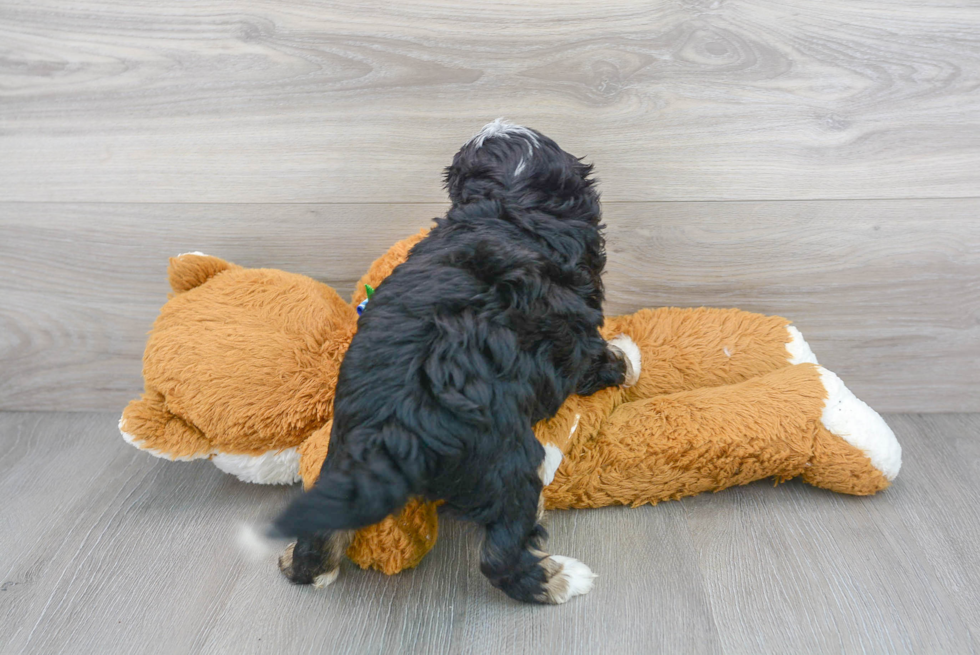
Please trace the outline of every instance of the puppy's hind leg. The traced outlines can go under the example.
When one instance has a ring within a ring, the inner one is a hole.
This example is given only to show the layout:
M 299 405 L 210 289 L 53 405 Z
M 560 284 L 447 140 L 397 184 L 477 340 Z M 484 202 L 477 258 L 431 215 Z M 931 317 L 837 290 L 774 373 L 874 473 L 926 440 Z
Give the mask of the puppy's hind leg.
M 279 567 L 284 576 L 295 584 L 312 584 L 317 588 L 325 587 L 335 581 L 339 573 L 339 566 L 353 537 L 353 531 L 340 530 L 300 536 L 296 542 L 288 546 L 279 560 Z
M 527 484 L 521 489 L 512 486 L 511 497 L 505 504 L 508 513 L 485 525 L 486 535 L 481 554 L 481 570 L 494 586 L 516 600 L 547 604 L 561 604 L 575 596 L 584 594 L 591 590 L 595 576 L 586 565 L 572 558 L 550 555 L 539 549 L 547 535 L 539 522 L 542 505 L 540 501 L 540 486 Z

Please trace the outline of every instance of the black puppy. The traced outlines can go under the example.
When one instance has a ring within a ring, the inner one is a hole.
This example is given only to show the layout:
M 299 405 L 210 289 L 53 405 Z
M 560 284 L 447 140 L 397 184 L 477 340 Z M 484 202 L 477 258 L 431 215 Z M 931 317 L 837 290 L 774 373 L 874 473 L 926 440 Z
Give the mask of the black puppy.
M 293 583 L 323 585 L 333 581 L 353 530 L 379 521 L 416 496 L 444 500 L 449 510 L 486 527 L 480 567 L 492 584 L 517 600 L 556 604 L 591 590 L 593 574 L 582 562 L 540 551 L 546 533 L 539 523 L 542 478 L 554 475 L 543 466 L 545 452 L 531 429 L 537 421 L 553 416 L 570 393 L 590 394 L 606 387 L 634 382 L 639 372 L 639 351 L 625 336 L 610 344 L 600 337 L 605 257 L 599 203 L 589 167 L 537 131 L 499 121 L 489 124 L 457 153 L 445 176 L 452 205 L 448 212 L 380 286 L 366 307 L 340 370 L 328 456 L 314 489 L 298 498 L 274 523 L 278 535 L 299 537 L 280 559 L 280 568 Z

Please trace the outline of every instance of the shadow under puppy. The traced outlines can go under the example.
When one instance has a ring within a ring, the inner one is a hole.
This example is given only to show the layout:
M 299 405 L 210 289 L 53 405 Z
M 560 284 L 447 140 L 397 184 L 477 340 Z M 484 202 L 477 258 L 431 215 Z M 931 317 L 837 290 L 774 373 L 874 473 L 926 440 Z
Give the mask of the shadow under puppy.
M 295 500 L 274 522 L 275 535 L 298 538 L 280 559 L 280 569 L 293 583 L 327 585 L 335 579 L 353 530 L 380 521 L 415 496 L 444 501 L 449 510 L 486 528 L 480 567 L 491 583 L 518 601 L 560 603 L 591 590 L 594 574 L 580 561 L 543 552 L 541 488 L 557 467 L 532 432 L 532 425 L 555 414 L 569 394 L 590 394 L 609 386 L 632 384 L 639 374 L 639 351 L 626 336 L 607 343 L 600 335 L 605 257 L 598 196 L 587 166 L 538 131 L 497 120 L 464 145 L 445 174 L 452 206 L 426 237 L 377 289 L 364 311 L 339 373 L 328 454 L 315 487 Z

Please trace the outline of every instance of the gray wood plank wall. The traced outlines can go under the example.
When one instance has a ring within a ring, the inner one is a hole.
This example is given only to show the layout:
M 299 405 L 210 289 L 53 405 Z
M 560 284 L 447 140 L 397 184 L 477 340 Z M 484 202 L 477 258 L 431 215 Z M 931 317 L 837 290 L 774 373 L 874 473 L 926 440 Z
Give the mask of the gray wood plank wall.
M 858 395 L 882 411 L 963 411 L 980 409 L 978 298 L 980 286 L 980 200 L 949 200 L 744 202 L 720 203 L 610 203 L 604 210 L 609 227 L 608 312 L 621 313 L 652 305 L 729 306 L 783 315 L 795 321 L 826 366 L 839 373 Z M 324 280 L 345 294 L 384 246 L 427 225 L 445 206 L 436 204 L 225 205 L 0 203 L 1 216 L 0 279 L 0 346 L 6 374 L 0 379 L 0 409 L 119 409 L 140 390 L 140 360 L 146 332 L 167 296 L 167 257 L 196 249 L 249 266 L 285 268 Z
M 204 250 L 250 266 L 274 266 L 309 274 L 347 291 L 373 257 L 444 209 L 439 173 L 458 146 L 484 122 L 501 115 L 540 128 L 597 165 L 609 228 L 609 312 L 662 304 L 736 306 L 793 318 L 823 361 L 873 406 L 884 411 L 977 411 L 980 401 L 980 9 L 975 2 L 679 0 L 502 4 L 435 0 L 394 3 L 137 2 L 2 0 L 0 12 L 0 409 L 117 409 L 140 390 L 139 360 L 146 331 L 165 296 L 166 257 L 187 250 Z
M 0 200 L 279 202 L 442 201 L 437 171 L 474 127 L 501 114 L 540 128 L 599 163 L 608 200 L 656 200 L 938 197 L 975 196 L 980 150 L 978 76 L 980 72 L 980 12 L 972 0 L 923 3 L 918 0 L 731 1 L 707 0 L 583 0 L 512 3 L 435 0 L 385 3 L 299 0 L 287 3 L 145 0 L 114 4 L 98 0 L 5 0 L 4 151 Z

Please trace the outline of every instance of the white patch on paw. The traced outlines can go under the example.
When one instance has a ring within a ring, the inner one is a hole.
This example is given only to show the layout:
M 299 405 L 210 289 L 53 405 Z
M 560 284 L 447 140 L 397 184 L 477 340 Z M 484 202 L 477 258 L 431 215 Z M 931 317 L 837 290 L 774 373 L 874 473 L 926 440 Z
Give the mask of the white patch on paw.
M 811 349 L 809 345 L 804 339 L 800 331 L 795 327 L 791 325 L 787 325 L 787 330 L 790 335 L 790 340 L 786 345 L 786 349 L 789 355 L 789 363 L 795 365 L 795 364 L 806 363 L 818 364 L 817 358 Z
M 209 256 L 204 253 L 199 251 L 194 251 L 190 252 L 187 252 L 177 255 L 177 258 L 183 257 L 188 255 L 205 256 Z
M 593 588 L 593 583 L 596 576 L 589 567 L 574 558 L 553 555 L 549 558 L 563 567 L 558 575 L 563 577 L 567 583 L 567 591 L 560 597 L 553 598 L 557 604 L 564 603 L 573 597 L 586 594 Z
M 234 475 L 244 482 L 263 484 L 292 484 L 300 481 L 299 466 L 301 456 L 296 447 L 278 451 L 269 451 L 260 455 L 253 455 L 218 453 L 214 454 L 211 461 L 219 470 Z
M 313 583 L 313 587 L 317 589 L 321 589 L 326 587 L 336 581 L 339 575 L 339 567 L 331 571 L 315 577 Z
M 153 456 L 174 461 L 191 461 L 199 459 L 206 459 L 210 457 L 212 453 L 200 453 L 184 456 L 177 456 L 152 448 L 144 446 L 144 441 L 139 439 L 134 435 L 126 431 L 124 425 L 124 418 L 121 417 L 118 425 L 120 433 L 125 441 L 131 445 Z
M 836 374 L 822 367 L 818 367 L 822 382 L 828 395 L 821 419 L 824 426 L 832 433 L 864 452 L 874 466 L 890 481 L 896 477 L 901 467 L 901 447 L 893 432 L 880 415 L 858 398 L 847 388 Z
M 562 451 L 557 447 L 551 444 L 544 445 L 545 452 L 545 456 L 540 469 L 541 477 L 544 486 L 548 486 L 553 480 L 556 472 L 563 458 Z
M 628 361 L 627 372 L 627 377 L 623 385 L 625 387 L 629 387 L 633 385 L 638 381 L 641 371 L 641 352 L 639 348 L 631 338 L 625 334 L 620 334 L 608 342 L 609 346 L 620 350 L 625 356 Z
M 287 568 L 292 565 L 294 549 L 298 542 L 290 542 L 285 548 L 279 559 L 279 564 L 281 568 Z

